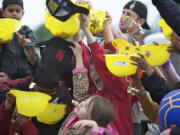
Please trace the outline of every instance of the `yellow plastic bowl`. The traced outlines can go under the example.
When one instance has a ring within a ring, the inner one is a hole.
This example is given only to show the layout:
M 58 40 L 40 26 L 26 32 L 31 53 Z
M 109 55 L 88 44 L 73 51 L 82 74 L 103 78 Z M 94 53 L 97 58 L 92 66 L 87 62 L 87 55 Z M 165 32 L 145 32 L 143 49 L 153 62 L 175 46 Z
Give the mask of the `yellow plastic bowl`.
M 51 100 L 51 96 L 48 95 L 44 93 L 38 92 L 28 92 L 17 90 L 10 90 L 10 94 L 11 92 L 16 98 L 16 104 L 18 112 L 19 113 L 26 116 L 31 117 L 32 117 L 36 116 L 44 111 L 47 105 L 49 100 Z
M 7 18 L 4 18 L 0 19 L 0 44 L 2 44 L 10 42 L 12 40 L 14 32 L 16 32 L 20 30 L 21 26 L 22 26 L 21 21 L 14 19 Z
M 168 53 L 167 51 L 167 47 L 168 47 L 171 45 L 167 43 L 160 43 L 162 44 L 154 45 L 156 44 L 152 44 L 141 46 L 140 47 L 140 52 L 144 54 L 147 54 L 145 53 L 150 52 L 150 56 L 148 57 L 145 55 L 144 55 L 146 59 L 151 66 L 158 66 L 162 65 L 169 59 L 170 55 L 169 51 Z
M 161 26 L 164 34 L 166 38 L 166 39 L 170 41 L 171 37 L 170 35 L 171 35 L 173 31 L 167 24 L 164 20 L 165 19 L 161 19 L 158 23 L 159 23 L 159 26 Z
M 133 63 L 134 63 L 134 62 L 130 60 L 131 55 L 132 56 L 137 56 L 137 57 L 139 56 L 135 54 L 127 55 L 122 55 L 116 54 L 110 55 L 112 54 L 107 54 L 105 55 L 106 65 L 107 67 L 110 72 L 115 75 L 120 77 L 129 76 L 135 74 L 137 69 L 137 66 L 130 64 Z
M 49 124 L 55 124 L 60 121 L 63 117 L 65 113 L 66 105 L 62 104 L 51 104 L 49 103 L 44 111 L 45 112 L 43 112 L 37 116 L 37 120 L 42 123 Z
M 45 14 L 46 20 L 45 25 L 47 29 L 49 29 L 51 33 L 55 36 L 62 38 L 67 38 L 71 37 L 76 34 L 79 30 L 80 28 L 80 24 L 79 15 L 77 14 L 74 15 L 64 22 L 61 21 L 52 16 L 51 15 L 47 10 Z
M 90 12 L 90 17 L 91 19 L 89 25 L 89 30 L 90 30 L 92 34 L 96 34 L 101 31 L 103 30 L 103 26 L 106 15 L 106 11 L 104 11 L 96 9 L 91 9 Z

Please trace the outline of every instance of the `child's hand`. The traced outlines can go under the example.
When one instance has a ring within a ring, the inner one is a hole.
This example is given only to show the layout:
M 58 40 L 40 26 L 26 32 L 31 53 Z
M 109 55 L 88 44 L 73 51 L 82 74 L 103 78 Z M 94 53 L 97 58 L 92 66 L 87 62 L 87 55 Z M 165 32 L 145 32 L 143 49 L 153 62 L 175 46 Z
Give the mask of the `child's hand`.
M 145 70 L 145 71 L 148 75 L 149 76 L 154 72 L 153 68 L 152 68 L 141 53 L 139 53 L 137 54 L 141 57 L 140 58 L 132 56 L 130 59 L 136 63 L 130 63 L 132 64 L 136 66 L 137 66 L 143 70 Z
M 73 43 L 75 46 L 74 47 L 70 46 L 69 47 L 73 52 L 74 56 L 77 58 L 82 57 L 82 48 L 77 42 L 73 42 Z
M 24 116 L 18 113 L 17 109 L 15 106 L 12 116 L 11 123 L 14 130 L 19 131 L 21 130 L 21 126 L 27 122 L 27 121 L 31 120 L 31 118 Z
M 107 12 L 106 13 L 106 17 L 104 21 L 104 28 L 106 26 L 110 26 L 112 21 L 112 19 L 111 15 Z
M 28 117 L 22 115 L 18 113 L 17 115 L 16 122 L 19 123 L 17 124 L 21 126 L 32 118 Z
M 76 0 L 76 3 L 82 5 L 88 5 L 88 9 L 92 9 L 92 5 L 90 1 L 88 0 Z
M 14 95 L 9 92 L 6 94 L 5 108 L 7 110 L 12 110 L 14 107 L 15 102 L 15 98 Z
M 96 122 L 92 120 L 81 120 L 77 122 L 74 124 L 75 129 L 76 128 L 84 128 L 82 127 L 87 128 L 94 128 L 92 129 L 98 132 L 99 130 L 99 128 Z
M 80 23 L 80 28 L 84 30 L 87 29 L 88 29 L 90 18 L 88 14 L 88 16 L 83 14 L 81 14 Z
M 16 34 L 18 37 L 18 42 L 19 44 L 30 43 L 32 41 L 30 39 L 26 38 L 24 37 L 26 36 L 19 34 L 17 31 Z
M 9 76 L 5 73 L 4 72 L 0 72 L 0 83 L 5 82 L 9 82 L 11 80 Z
M 28 60 L 31 64 L 32 65 L 34 65 L 36 61 L 37 55 L 36 57 L 36 53 L 33 47 L 28 46 L 24 46 L 23 44 L 24 52 Z

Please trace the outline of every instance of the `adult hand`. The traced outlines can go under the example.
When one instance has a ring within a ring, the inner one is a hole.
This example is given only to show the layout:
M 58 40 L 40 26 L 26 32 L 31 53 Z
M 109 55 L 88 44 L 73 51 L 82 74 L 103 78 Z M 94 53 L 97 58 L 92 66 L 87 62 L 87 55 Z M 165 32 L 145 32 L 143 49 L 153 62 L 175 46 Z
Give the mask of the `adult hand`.
M 139 53 L 137 54 L 141 57 L 138 57 L 132 56 L 130 59 L 136 63 L 130 63 L 132 64 L 139 67 L 140 68 L 146 72 L 149 77 L 154 71 L 153 69 L 146 60 L 144 56 L 142 55 L 144 54 Z
M 5 73 L 4 72 L 0 72 L 0 83 L 5 82 L 9 82 L 11 80 L 9 76 Z
M 180 38 L 174 31 L 171 36 L 171 38 L 172 46 L 168 47 L 168 52 L 172 53 L 176 53 L 180 54 Z

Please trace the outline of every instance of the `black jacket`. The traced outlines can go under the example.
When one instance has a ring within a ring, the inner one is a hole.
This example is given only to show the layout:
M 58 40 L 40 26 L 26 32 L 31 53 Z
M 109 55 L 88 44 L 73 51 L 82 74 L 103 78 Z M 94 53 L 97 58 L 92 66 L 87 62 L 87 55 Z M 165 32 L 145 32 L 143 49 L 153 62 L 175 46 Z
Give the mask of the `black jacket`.
M 166 22 L 173 30 L 179 37 L 180 35 L 180 6 L 179 6 L 172 0 L 152 0 L 153 3 L 156 7 L 159 12 Z
M 153 101 L 157 102 L 159 104 L 164 96 L 169 92 L 171 91 L 170 87 L 167 85 L 166 81 L 162 78 L 154 71 L 152 75 L 151 76 L 147 76 L 147 75 L 148 74 L 144 73 L 142 78 L 141 79 L 142 85 L 143 85 L 145 90 L 147 90 L 150 94 L 151 97 Z
M 1 45 L 0 50 L 0 68 L 1 72 L 5 72 L 9 77 L 13 79 L 22 78 L 32 74 L 32 67 L 27 58 L 24 52 L 23 46 L 20 44 L 18 44 L 18 38 L 16 34 L 14 34 L 12 41 L 9 43 Z M 22 26 L 22 27 L 19 32 L 20 34 L 25 35 L 25 37 L 30 39 L 32 41 L 36 41 L 36 39 L 32 30 L 27 26 Z

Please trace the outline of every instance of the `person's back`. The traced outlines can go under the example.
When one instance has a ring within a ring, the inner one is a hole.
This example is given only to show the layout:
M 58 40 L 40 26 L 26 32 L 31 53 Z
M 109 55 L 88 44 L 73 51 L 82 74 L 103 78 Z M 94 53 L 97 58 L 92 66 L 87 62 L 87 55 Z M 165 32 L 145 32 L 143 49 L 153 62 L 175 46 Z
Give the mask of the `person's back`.
M 12 41 L 6 44 L 2 45 L 1 51 L 0 52 L 2 57 L 1 58 L 1 65 L 0 63 L 1 69 L 0 67 L 1 71 L 2 72 L 6 73 L 0 77 L 0 81 L 6 77 L 7 77 L 6 74 L 12 79 L 21 78 L 31 74 L 32 72 L 32 67 L 26 56 L 25 52 L 24 51 L 23 43 L 28 42 L 36 41 L 36 39 L 34 35 L 32 30 L 27 26 L 22 26 L 22 28 L 18 31 L 18 35 L 17 33 L 14 33 L 14 35 Z M 14 19 L 21 20 L 24 14 L 23 7 L 23 1 L 21 0 L 4 0 L 2 4 L 2 16 L 5 18 L 9 18 Z

